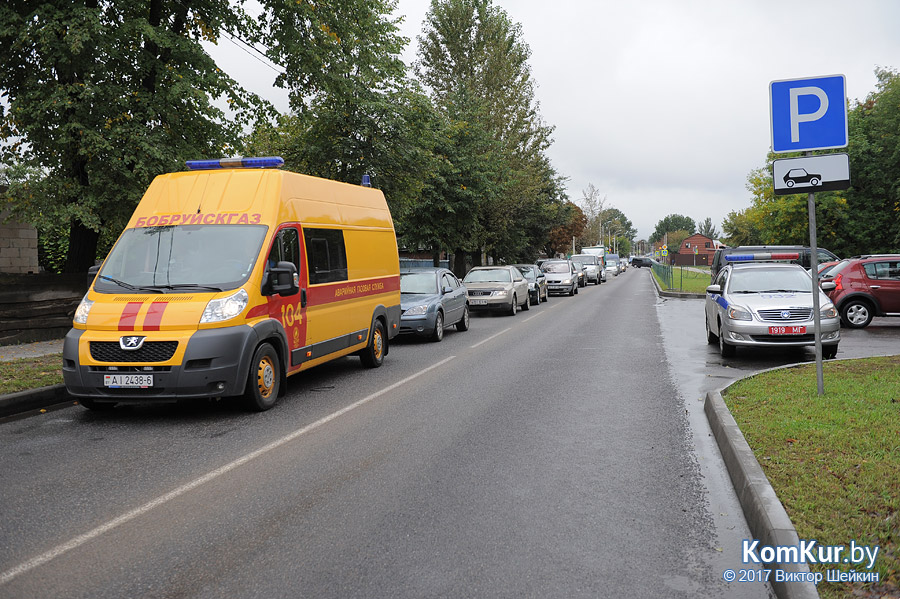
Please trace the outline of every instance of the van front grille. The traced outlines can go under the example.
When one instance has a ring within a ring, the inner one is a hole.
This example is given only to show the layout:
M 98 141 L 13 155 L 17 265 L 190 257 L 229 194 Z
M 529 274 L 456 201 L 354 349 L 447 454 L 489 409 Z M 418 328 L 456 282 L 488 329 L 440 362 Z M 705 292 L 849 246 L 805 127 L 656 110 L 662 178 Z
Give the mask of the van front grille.
M 163 362 L 171 359 L 177 349 L 178 341 L 146 341 L 139 350 L 124 350 L 120 348 L 119 341 L 113 342 L 90 342 L 90 352 L 93 359 L 100 362 L 111 362 L 115 363 L 126 362 Z

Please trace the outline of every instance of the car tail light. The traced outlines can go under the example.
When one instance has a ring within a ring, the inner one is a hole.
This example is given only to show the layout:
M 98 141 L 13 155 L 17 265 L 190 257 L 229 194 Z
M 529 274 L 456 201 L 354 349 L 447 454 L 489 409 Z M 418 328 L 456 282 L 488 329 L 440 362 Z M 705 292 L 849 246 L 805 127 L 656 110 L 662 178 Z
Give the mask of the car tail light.
M 843 290 L 842 283 L 843 274 L 841 273 L 834 277 L 833 282 L 834 282 L 836 286 L 834 291 L 841 291 Z

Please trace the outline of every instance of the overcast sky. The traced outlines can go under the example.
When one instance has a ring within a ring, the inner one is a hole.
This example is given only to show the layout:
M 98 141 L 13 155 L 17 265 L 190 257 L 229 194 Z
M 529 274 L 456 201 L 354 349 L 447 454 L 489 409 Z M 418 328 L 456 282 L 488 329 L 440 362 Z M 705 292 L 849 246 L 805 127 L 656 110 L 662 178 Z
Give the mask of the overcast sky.
M 875 91 L 875 67 L 900 68 L 900 0 L 673 0 L 494 0 L 521 28 L 532 53 L 530 61 L 542 118 L 556 129 L 549 156 L 556 170 L 568 179 L 568 196 L 577 204 L 589 182 L 598 188 L 610 206 L 620 209 L 636 226 L 639 238 L 649 238 L 659 220 L 671 213 L 684 214 L 699 222 L 710 216 L 718 229 L 727 213 L 750 206 L 745 178 L 752 169 L 763 166 L 770 146 L 769 87 L 770 81 L 836 74 L 845 74 L 850 103 Z M 400 32 L 411 40 L 404 57 L 409 64 L 414 58 L 429 0 L 399 0 L 397 14 L 405 17 Z M 243 84 L 245 78 L 225 68 Z

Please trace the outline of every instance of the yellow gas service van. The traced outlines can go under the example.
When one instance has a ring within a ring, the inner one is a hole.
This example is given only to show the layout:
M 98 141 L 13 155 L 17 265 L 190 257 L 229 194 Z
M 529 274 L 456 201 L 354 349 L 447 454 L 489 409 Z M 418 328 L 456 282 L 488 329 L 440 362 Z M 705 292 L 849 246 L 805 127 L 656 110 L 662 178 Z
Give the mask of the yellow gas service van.
M 171 401 L 189 398 L 243 396 L 250 410 L 267 410 L 285 390 L 285 377 L 339 357 L 355 353 L 367 367 L 380 367 L 389 347 L 389 342 L 400 330 L 399 258 L 393 222 L 383 194 L 375 189 L 283 171 L 281 157 L 188 161 L 188 171 L 156 176 L 138 205 L 127 226 L 105 260 L 75 314 L 73 328 L 64 339 L 63 374 L 68 392 L 90 409 L 105 409 L 122 402 Z

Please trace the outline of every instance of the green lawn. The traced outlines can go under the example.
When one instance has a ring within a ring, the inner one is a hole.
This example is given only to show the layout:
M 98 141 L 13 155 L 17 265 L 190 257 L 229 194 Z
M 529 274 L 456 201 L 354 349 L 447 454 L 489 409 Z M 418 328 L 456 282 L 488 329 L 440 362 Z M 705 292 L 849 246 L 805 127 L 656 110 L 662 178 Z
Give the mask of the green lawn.
M 815 365 L 773 371 L 745 379 L 728 388 L 723 397 L 792 520 L 801 539 L 816 539 L 820 545 L 848 545 L 852 539 L 859 545 L 877 545 L 881 548 L 874 568 L 885 587 L 871 597 L 900 597 L 900 356 L 824 363 L 825 396 L 817 396 Z M 823 598 L 852 597 L 864 586 L 823 582 L 818 589 Z M 810 569 L 823 572 L 834 567 L 811 563 Z M 856 565 L 857 573 L 866 569 Z
M 671 281 L 667 282 L 662 274 L 664 268 L 654 267 L 653 273 L 662 290 L 666 290 L 705 294 L 706 287 L 710 284 L 710 273 L 708 267 L 689 267 L 680 267 L 676 266 L 671 268 Z
M 0 394 L 7 394 L 34 388 L 59 384 L 63 382 L 61 369 L 62 363 L 61 353 L 34 358 L 24 358 L 11 361 L 0 361 Z

